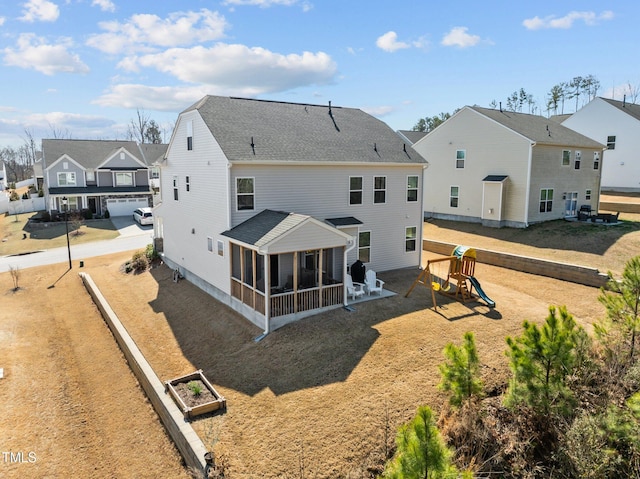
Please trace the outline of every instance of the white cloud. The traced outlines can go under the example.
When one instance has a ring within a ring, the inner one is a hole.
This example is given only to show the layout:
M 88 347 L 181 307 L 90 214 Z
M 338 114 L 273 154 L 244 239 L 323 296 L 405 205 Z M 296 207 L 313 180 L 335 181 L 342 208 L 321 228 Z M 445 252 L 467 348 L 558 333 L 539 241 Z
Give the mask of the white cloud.
M 530 19 L 524 19 L 523 24 L 528 30 L 551 29 L 568 29 L 572 27 L 574 22 L 582 20 L 587 26 L 593 26 L 604 20 L 610 20 L 614 18 L 613 11 L 605 11 L 598 15 L 596 13 L 589 11 L 580 12 L 576 11 L 572 11 L 563 17 L 557 17 L 553 15 L 542 18 L 536 16 Z
M 59 9 L 56 4 L 47 0 L 30 0 L 23 4 L 23 11 L 24 15 L 18 19 L 27 22 L 33 22 L 37 21 L 52 22 L 56 20 L 59 16 Z
M 4 17 L 0 17 L 0 26 L 3 26 L 6 20 L 6 18 Z
M 288 6 L 292 6 L 299 2 L 297 0 L 225 0 L 222 5 L 245 5 L 258 6 L 262 8 L 267 8 L 275 5 Z
M 70 53 L 68 50 L 72 45 L 71 39 L 61 38 L 57 44 L 47 44 L 44 38 L 38 37 L 34 34 L 30 33 L 20 35 L 15 48 L 6 48 L 3 50 L 4 56 L 4 64 L 11 66 L 15 66 L 27 69 L 31 68 L 47 75 L 52 75 L 56 73 L 88 73 L 89 67 L 81 61 L 78 55 Z
M 410 48 L 410 45 L 407 43 L 398 41 L 396 32 L 390 31 L 380 36 L 376 41 L 376 45 L 381 49 L 388 52 L 394 52 L 398 50 L 403 49 Z
M 98 25 L 107 32 L 91 36 L 87 42 L 88 45 L 110 54 L 141 52 L 151 52 L 157 47 L 172 47 L 205 42 L 222 38 L 227 24 L 223 16 L 217 13 L 203 8 L 200 12 L 178 12 L 172 13 L 164 19 L 152 14 L 137 14 L 132 16 L 125 22 L 112 21 L 108 22 L 102 22 Z
M 360 109 L 365 112 L 373 116 L 378 117 L 382 117 L 394 112 L 395 108 L 391 106 L 381 105 L 383 106 L 369 107 L 361 107 Z
M 444 46 L 456 46 L 460 48 L 465 48 L 477 45 L 481 41 L 480 37 L 476 35 L 472 35 L 467 33 L 468 27 L 453 27 L 448 33 L 444 35 L 441 44 Z
M 148 110 L 174 112 L 181 111 L 189 105 L 206 95 L 214 93 L 223 94 L 225 92 L 213 92 L 206 86 L 176 87 L 156 87 L 138 84 L 121 84 L 111 87 L 109 91 L 105 93 L 93 102 L 101 106 L 124 108 L 140 108 Z
M 92 0 L 92 6 L 99 6 L 102 11 L 114 12 L 116 8 L 114 3 L 110 0 Z
M 124 69 L 135 71 L 141 67 L 150 68 L 170 74 L 184 82 L 205 84 L 219 91 L 231 92 L 240 95 L 257 95 L 261 93 L 283 91 L 297 87 L 331 82 L 336 72 L 336 65 L 329 55 L 323 52 L 282 55 L 259 47 L 250 48 L 244 45 L 219 43 L 212 47 L 197 46 L 190 49 L 178 48 L 170 49 L 160 53 L 125 58 L 119 66 Z

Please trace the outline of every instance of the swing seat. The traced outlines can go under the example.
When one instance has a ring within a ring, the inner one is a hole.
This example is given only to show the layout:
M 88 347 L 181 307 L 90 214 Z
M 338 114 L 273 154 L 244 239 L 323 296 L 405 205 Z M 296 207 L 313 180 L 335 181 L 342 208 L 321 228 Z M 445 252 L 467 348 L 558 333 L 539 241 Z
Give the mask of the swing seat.
M 440 284 L 436 282 L 432 282 L 432 289 L 435 291 L 439 291 L 440 289 Z

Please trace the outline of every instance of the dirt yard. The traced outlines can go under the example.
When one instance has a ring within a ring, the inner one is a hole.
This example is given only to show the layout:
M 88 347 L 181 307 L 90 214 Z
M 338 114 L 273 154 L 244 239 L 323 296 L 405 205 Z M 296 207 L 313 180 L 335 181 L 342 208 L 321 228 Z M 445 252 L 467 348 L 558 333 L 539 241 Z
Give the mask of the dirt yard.
M 152 478 L 160 477 L 189 478 L 180 457 L 130 370 L 116 343 L 84 288 L 75 269 L 65 274 L 66 265 L 62 264 L 20 271 L 19 290 L 14 292 L 10 273 L 0 274 L 0 365 L 5 375 L 0 381 L 0 401 L 3 419 L 0 423 L 0 478 L 42 477 L 53 478 L 80 477 L 119 478 L 129 477 Z M 129 258 L 131 254 L 92 260 L 95 269 L 112 269 Z
M 131 253 L 87 259 L 84 265 L 163 381 L 201 368 L 227 401 L 228 410 L 192 421 L 194 427 L 208 447 L 229 461 L 231 478 L 363 478 L 392 442 L 398 426 L 411 418 L 419 404 L 428 404 L 440 411 L 445 399 L 436 387 L 445 343 L 460 342 L 465 331 L 475 332 L 487 390 L 501 386 L 508 376 L 504 336 L 520 334 L 522 320 L 544 321 L 549 305 L 566 305 L 580 324 L 588 327 L 604 313 L 596 289 L 478 264 L 475 273 L 485 292 L 497 303 L 493 310 L 479 302 L 462 304 L 438 295 L 439 310 L 433 311 L 429 292 L 423 287 L 416 288 L 408 299 L 403 296 L 419 272 L 413 269 L 379 274 L 396 296 L 358 304 L 354 312 L 338 309 L 283 327 L 259 342 L 253 341 L 262 331 L 185 280 L 174 284 L 171 272 L 164 265 L 139 275 L 124 275 L 119 268 Z M 13 293 L 10 273 L 0 275 L 3 298 L 0 310 L 0 361 L 6 377 L 0 380 L 0 395 L 5 419 L 0 423 L 1 451 L 24 452 L 25 464 L 0 463 L 1 477 L 66 477 L 70 474 L 97 477 L 187 477 L 176 453 L 81 284 L 75 269 L 64 276 L 64 264 L 21 271 L 21 289 Z M 623 264 L 622 257 L 612 260 L 612 251 L 626 252 L 625 260 L 638 251 L 638 225 L 630 224 L 602 243 L 578 237 L 571 244 L 582 245 L 577 252 L 565 245 L 552 255 L 558 260 L 572 263 L 579 253 L 588 261 L 597 259 L 607 266 Z M 524 245 L 549 254 L 559 239 L 535 230 Z M 465 233 L 437 224 L 442 240 L 485 248 Z M 498 238 L 496 244 L 517 245 L 516 239 Z M 28 462 L 28 452 L 34 452 L 37 461 Z M 424 227 L 429 236 L 433 223 Z

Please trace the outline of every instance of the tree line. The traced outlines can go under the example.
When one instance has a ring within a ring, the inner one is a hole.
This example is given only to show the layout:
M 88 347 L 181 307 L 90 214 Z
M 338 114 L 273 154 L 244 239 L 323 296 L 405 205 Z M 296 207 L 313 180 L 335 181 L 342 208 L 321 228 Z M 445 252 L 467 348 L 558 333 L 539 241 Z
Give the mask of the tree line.
M 505 111 L 534 114 L 560 115 L 565 114 L 565 107 L 568 112 L 575 111 L 597 97 L 598 92 L 602 86 L 600 82 L 594 75 L 590 74 L 585 76 L 577 76 L 567 81 L 561 82 L 551 87 L 546 94 L 544 103 L 540 104 L 535 100 L 534 95 L 521 88 L 513 92 L 502 101 L 494 100 L 490 102 L 489 107 L 495 109 L 499 108 Z M 430 132 L 459 110 L 455 110 L 452 114 L 443 112 L 438 115 L 419 119 L 412 129 L 414 131 Z M 636 103 L 640 95 L 640 86 L 634 86 L 629 82 L 625 89 L 626 93 L 626 100 L 630 103 Z

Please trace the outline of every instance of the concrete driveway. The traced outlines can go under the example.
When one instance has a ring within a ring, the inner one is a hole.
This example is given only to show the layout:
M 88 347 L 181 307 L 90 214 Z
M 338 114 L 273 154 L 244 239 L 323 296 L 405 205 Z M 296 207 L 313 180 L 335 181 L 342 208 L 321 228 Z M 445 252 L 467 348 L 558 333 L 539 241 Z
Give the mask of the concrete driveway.
M 138 236 L 138 235 L 151 234 L 153 233 L 153 225 L 140 225 L 134 221 L 132 216 L 119 216 L 115 217 L 111 217 L 110 219 L 113 224 L 118 231 L 121 237 Z

